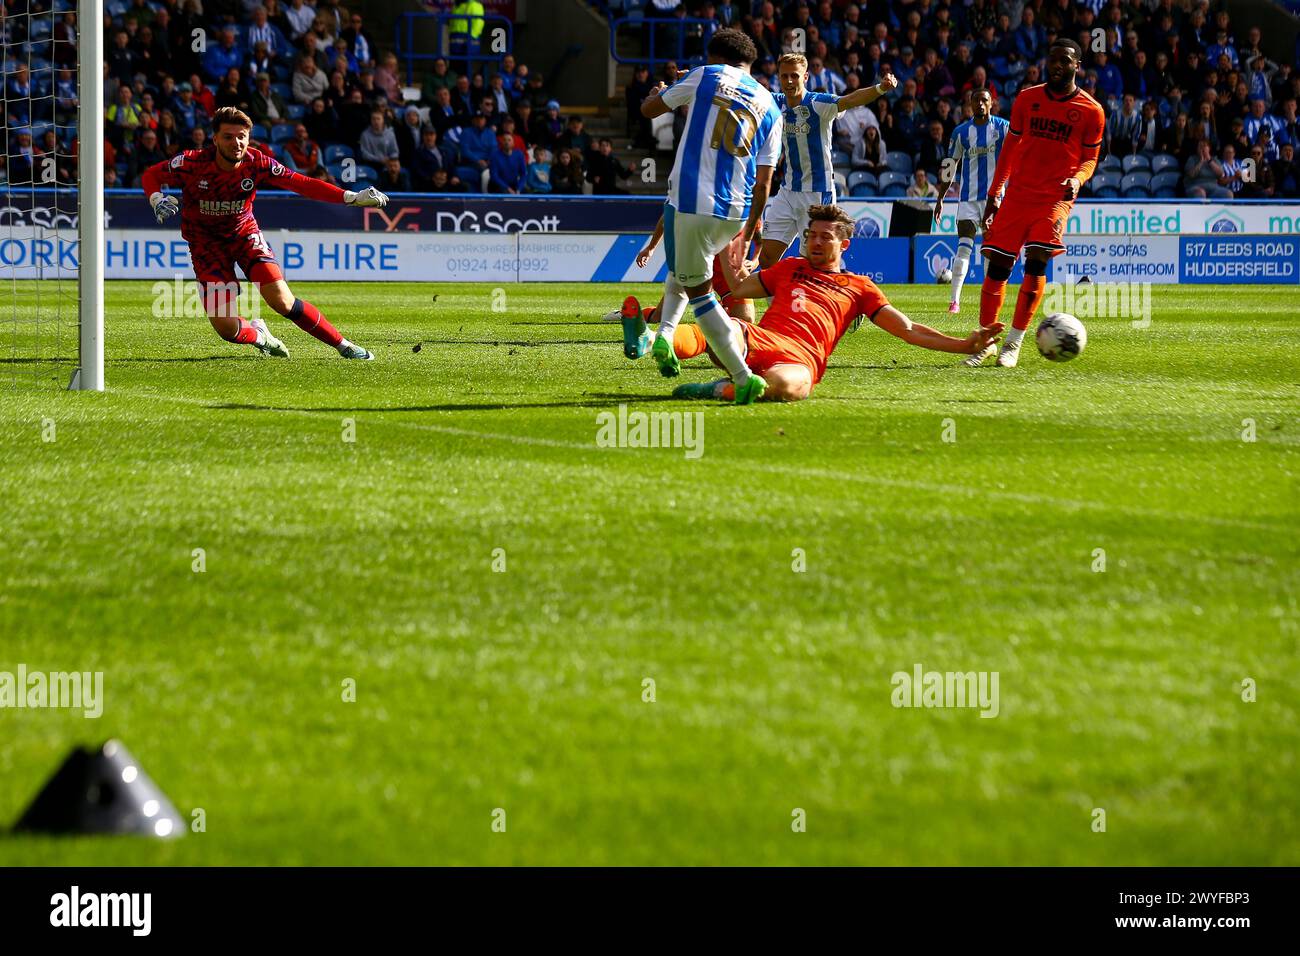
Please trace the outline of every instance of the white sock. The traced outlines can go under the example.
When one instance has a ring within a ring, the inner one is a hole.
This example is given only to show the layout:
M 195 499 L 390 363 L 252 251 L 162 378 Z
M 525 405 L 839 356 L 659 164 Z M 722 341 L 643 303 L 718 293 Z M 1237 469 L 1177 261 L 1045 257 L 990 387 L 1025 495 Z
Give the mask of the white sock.
M 341 353 L 353 345 L 350 341 L 345 338 L 342 339 L 337 347 L 338 351 Z
M 658 324 L 657 337 L 665 338 L 671 345 L 674 333 L 689 303 L 689 298 L 685 290 L 677 281 L 675 277 L 670 274 L 665 281 L 663 302 L 662 306 L 655 314 Z
M 962 237 L 959 241 L 957 252 L 953 262 L 951 288 L 951 301 L 959 303 L 962 288 L 969 269 L 970 258 L 973 250 L 973 239 Z
M 1016 346 L 1021 342 L 1026 330 L 1016 328 L 1012 327 L 1006 331 L 1004 339 L 1004 346 Z
M 704 332 L 707 341 L 714 354 L 722 363 L 737 386 L 741 386 L 749 380 L 752 374 L 745 362 L 746 347 L 738 323 L 726 314 L 713 292 L 709 291 L 697 298 L 690 300 L 698 323 Z

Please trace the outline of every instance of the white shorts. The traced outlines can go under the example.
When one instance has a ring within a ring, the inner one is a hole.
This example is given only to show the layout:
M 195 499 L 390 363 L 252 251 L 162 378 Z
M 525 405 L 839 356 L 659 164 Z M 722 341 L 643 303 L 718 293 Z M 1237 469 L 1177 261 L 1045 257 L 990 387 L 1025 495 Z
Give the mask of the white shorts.
M 972 220 L 976 223 L 977 234 L 983 234 L 983 226 L 984 204 L 979 202 L 966 200 L 959 202 L 956 218 L 957 222 Z
M 808 225 L 808 211 L 811 206 L 833 204 L 835 200 L 834 192 L 797 192 L 783 188 L 770 199 L 764 211 L 762 229 L 763 238 L 777 240 L 789 247 Z
M 665 203 L 664 211 L 665 221 L 664 225 L 665 251 L 668 271 L 680 285 L 687 288 L 711 281 L 713 274 L 713 260 L 743 229 L 744 221 L 723 219 L 707 215 L 680 212 Z

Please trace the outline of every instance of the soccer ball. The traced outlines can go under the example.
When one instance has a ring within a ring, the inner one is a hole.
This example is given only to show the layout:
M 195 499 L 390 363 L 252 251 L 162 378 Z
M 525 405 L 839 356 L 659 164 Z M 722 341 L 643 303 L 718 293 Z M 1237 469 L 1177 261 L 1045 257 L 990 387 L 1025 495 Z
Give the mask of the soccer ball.
M 948 284 L 952 281 L 952 273 L 950 269 L 946 268 L 942 268 L 935 276 L 936 283 L 941 285 Z
M 1038 325 L 1035 337 L 1038 350 L 1043 357 L 1051 361 L 1069 361 L 1083 352 L 1087 342 L 1087 334 L 1084 325 L 1074 316 L 1063 313 L 1053 313 L 1044 317 Z

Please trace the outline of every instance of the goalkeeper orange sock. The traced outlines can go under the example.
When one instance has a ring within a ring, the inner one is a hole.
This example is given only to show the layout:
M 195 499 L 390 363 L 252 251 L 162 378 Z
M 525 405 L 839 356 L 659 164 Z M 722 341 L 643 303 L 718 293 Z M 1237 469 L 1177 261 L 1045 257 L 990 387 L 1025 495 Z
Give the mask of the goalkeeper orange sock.
M 1023 278 L 1017 298 L 1013 320 L 1013 329 L 1023 331 L 1028 328 L 1036 311 L 1044 296 L 1046 280 L 1045 275 L 1034 275 L 1026 273 Z
M 707 342 L 703 332 L 698 325 L 679 325 L 674 332 L 673 341 L 674 351 L 678 359 L 688 359 L 702 354 L 707 349 Z

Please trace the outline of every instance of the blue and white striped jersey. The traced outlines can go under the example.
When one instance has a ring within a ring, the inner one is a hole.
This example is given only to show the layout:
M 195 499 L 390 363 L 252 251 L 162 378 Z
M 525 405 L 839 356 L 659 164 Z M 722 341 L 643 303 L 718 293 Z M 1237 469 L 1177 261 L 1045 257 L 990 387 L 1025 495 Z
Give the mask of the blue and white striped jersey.
M 955 128 L 951 137 L 950 157 L 958 162 L 955 173 L 959 183 L 957 197 L 959 201 L 982 202 L 987 199 L 988 188 L 993 179 L 1000 151 L 1006 140 L 1010 125 L 1006 119 L 992 115 L 986 124 L 980 125 L 971 120 L 964 121 Z
M 775 101 L 783 116 L 786 169 L 782 188 L 796 192 L 833 193 L 829 202 L 834 202 L 835 179 L 832 158 L 832 135 L 834 122 L 839 113 L 838 97 L 829 93 L 807 92 L 799 105 L 790 106 L 784 93 L 775 94 Z
M 707 65 L 695 68 L 661 95 L 664 103 L 674 109 L 689 103 L 685 131 L 677 152 L 670 180 L 668 201 L 677 212 L 709 215 L 724 219 L 743 219 L 749 216 L 756 166 L 776 166 L 781 144 L 781 114 L 770 92 L 745 70 L 727 65 Z

